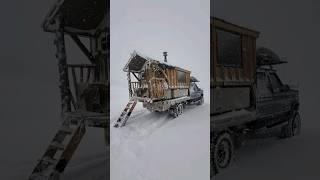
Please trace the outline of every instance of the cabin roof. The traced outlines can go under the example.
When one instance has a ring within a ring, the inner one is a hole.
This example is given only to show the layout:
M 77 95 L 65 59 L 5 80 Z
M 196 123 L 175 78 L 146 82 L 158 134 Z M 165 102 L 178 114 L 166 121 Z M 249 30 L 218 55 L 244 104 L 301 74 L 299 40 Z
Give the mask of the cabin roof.
M 58 29 L 56 21 L 60 15 L 63 20 L 64 28 L 66 32 L 87 35 L 93 35 L 97 30 L 102 22 L 102 21 L 107 20 L 107 11 L 109 11 L 109 1 L 105 0 L 58 0 L 53 6 L 47 15 L 42 25 L 45 31 L 49 32 L 53 32 Z
M 145 56 L 140 53 L 139 53 L 136 51 L 134 51 L 131 55 L 130 59 L 129 60 L 123 69 L 123 71 L 128 72 L 128 71 L 133 72 L 141 72 L 146 64 L 149 62 L 150 63 L 155 63 L 164 68 L 174 68 L 182 71 L 189 72 L 191 72 L 187 70 L 176 66 L 174 66 L 164 62 L 161 62 L 152 58 Z
M 215 17 L 211 17 L 210 22 L 210 24 L 215 24 L 213 25 L 217 28 L 224 29 L 230 31 L 234 31 L 232 32 L 243 34 L 257 38 L 259 37 L 260 32 L 254 30 L 241 26 L 231 23 L 219 18 Z

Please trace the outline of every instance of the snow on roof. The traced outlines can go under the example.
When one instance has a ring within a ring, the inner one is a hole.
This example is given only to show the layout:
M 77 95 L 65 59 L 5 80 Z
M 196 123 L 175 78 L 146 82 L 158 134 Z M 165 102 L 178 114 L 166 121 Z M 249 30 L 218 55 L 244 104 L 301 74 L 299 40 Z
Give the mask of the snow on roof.
M 161 62 L 158 60 L 156 60 L 145 55 L 135 50 L 131 55 L 131 56 L 129 60 L 123 69 L 123 71 L 128 72 L 130 68 L 130 71 L 133 71 L 138 72 L 142 70 L 144 66 L 147 62 L 153 62 L 162 65 L 166 67 L 176 68 L 184 71 L 188 71 L 188 70 L 172 65 L 167 62 Z

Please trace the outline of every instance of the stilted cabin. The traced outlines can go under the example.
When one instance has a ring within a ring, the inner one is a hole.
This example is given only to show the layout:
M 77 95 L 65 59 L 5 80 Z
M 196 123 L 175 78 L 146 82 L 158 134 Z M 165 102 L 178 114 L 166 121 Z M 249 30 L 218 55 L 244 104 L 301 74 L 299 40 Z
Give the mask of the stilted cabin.
M 256 70 L 256 40 L 259 36 L 259 32 L 230 23 L 218 18 L 212 17 L 210 22 L 211 28 L 211 104 L 211 114 L 221 113 L 243 108 L 247 108 L 251 106 L 256 102 L 251 98 L 251 93 L 254 93 L 254 86 Z
M 127 72 L 129 84 L 129 91 L 130 97 L 133 97 L 142 102 L 151 102 L 171 99 L 188 96 L 189 95 L 190 79 L 190 74 L 191 72 L 182 68 L 170 65 L 167 63 L 158 61 L 134 52 L 128 62 L 125 66 L 123 70 Z M 134 77 L 133 81 L 130 79 Z

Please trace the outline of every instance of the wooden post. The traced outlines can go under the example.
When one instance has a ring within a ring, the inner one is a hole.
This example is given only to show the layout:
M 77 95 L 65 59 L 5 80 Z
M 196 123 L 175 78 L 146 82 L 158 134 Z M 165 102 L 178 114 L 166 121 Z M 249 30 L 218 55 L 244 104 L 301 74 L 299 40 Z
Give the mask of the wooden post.
M 56 37 L 55 38 L 55 44 L 57 49 L 56 56 L 57 60 L 58 58 L 58 64 L 59 76 L 60 86 L 61 100 L 62 114 L 71 111 L 71 101 L 69 85 L 68 70 L 67 63 L 67 59 L 65 45 L 65 41 L 63 25 L 61 21 L 59 21 L 59 28 L 55 33 Z
M 127 75 L 128 84 L 129 92 L 129 98 L 131 98 L 133 94 L 132 90 L 131 77 L 130 72 L 128 72 Z

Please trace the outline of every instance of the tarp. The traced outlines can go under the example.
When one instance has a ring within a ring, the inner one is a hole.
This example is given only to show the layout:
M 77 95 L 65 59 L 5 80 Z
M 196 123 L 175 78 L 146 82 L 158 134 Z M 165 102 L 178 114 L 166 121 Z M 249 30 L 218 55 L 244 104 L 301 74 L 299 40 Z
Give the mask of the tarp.
M 257 65 L 260 66 L 269 65 L 273 65 L 287 63 L 286 61 L 281 60 L 279 56 L 271 50 L 267 48 L 263 47 L 260 47 L 257 51 Z

